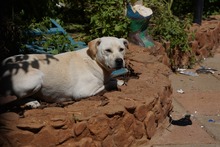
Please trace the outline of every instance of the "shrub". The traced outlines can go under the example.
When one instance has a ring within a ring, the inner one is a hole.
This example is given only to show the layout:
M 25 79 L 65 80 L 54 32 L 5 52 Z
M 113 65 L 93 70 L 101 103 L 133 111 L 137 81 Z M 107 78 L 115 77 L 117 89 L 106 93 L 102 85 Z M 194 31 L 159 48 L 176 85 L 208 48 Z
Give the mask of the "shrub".
M 102 0 L 98 0 L 92 1 L 92 0 L 87 3 L 89 3 L 87 8 L 84 10 L 86 10 L 86 14 L 91 17 L 90 22 L 90 32 L 91 38 L 94 38 L 104 36 L 110 36 L 123 37 L 127 37 L 128 33 L 128 20 L 125 15 L 124 11 L 125 9 L 125 5 L 123 4 L 123 0 L 108 0 L 104 1 Z
M 153 16 L 151 20 L 151 24 L 148 29 L 150 34 L 153 36 L 154 40 L 156 40 L 163 43 L 170 42 L 170 44 L 169 48 L 165 48 L 168 55 L 171 60 L 176 52 L 175 50 L 179 50 L 179 52 L 183 52 L 182 53 L 190 51 L 188 36 L 187 32 L 185 30 L 189 24 L 191 20 L 187 18 L 183 20 L 179 19 L 177 16 L 173 15 L 171 8 L 173 4 L 173 0 L 166 0 L 168 1 L 162 0 L 159 1 L 155 0 L 146 0 L 145 3 L 146 6 L 151 8 L 154 12 Z M 177 63 L 171 62 L 171 67 L 175 67 Z
M 12 10 L 12 6 L 9 1 L 4 1 L 2 7 L 1 12 L 8 12 L 2 16 L 13 17 L 13 24 L 17 24 L 13 28 L 21 28 L 20 26 L 24 27 L 32 23 L 40 22 L 44 17 L 57 18 L 61 19 L 64 23 L 63 27 L 74 33 L 86 34 L 87 37 L 80 37 L 80 40 L 85 42 L 98 37 L 106 36 L 127 37 L 129 30 L 129 20 L 124 13 L 125 7 L 124 0 L 82 0 L 56 0 L 52 1 L 48 0 L 33 0 L 31 1 L 25 0 L 14 1 L 14 6 Z M 185 30 L 192 21 L 192 15 L 187 14 L 192 13 L 193 4 L 191 0 L 182 1 L 166 0 L 143 0 L 145 5 L 153 10 L 154 14 L 150 21 L 150 24 L 148 30 L 153 39 L 163 43 L 170 41 L 170 48 L 167 48 L 167 53 L 171 59 L 176 50 L 183 52 L 191 52 L 188 43 L 187 34 Z M 219 0 L 205 0 L 204 12 L 204 16 L 215 14 L 220 12 L 219 5 Z M 20 35 L 12 35 L 17 32 L 11 32 L 12 38 L 7 39 L 3 38 L 1 46 L 2 49 L 10 44 L 4 43 L 13 39 L 18 41 L 11 41 L 11 45 L 16 46 L 16 48 L 20 48 L 21 40 Z M 56 40 L 59 42 L 66 42 L 61 38 L 57 38 L 56 36 L 52 36 L 49 40 Z M 7 32 L 8 28 L 4 25 L 1 29 L 3 34 L 10 36 Z M 62 2 L 66 4 L 66 7 L 59 8 L 55 6 L 58 2 Z M 32 22 L 29 20 L 36 20 L 36 22 Z M 18 36 L 16 40 L 13 36 Z M 7 49 L 11 50 L 12 46 Z M 70 26 L 66 26 L 69 22 Z
M 22 38 L 22 33 L 21 28 L 18 27 L 12 20 L 8 19 L 0 19 L 0 62 L 5 58 L 9 56 L 11 56 L 19 53 L 19 47 L 20 49 L 23 36 Z
M 25 45 L 28 44 L 37 45 L 35 46 L 41 47 L 41 49 L 35 47 L 34 50 L 38 50 L 44 52 L 54 54 L 56 54 L 69 51 L 73 51 L 77 46 L 78 45 L 72 45 L 69 39 L 68 38 L 67 34 L 62 34 L 54 32 L 53 34 L 49 34 L 47 33 L 48 29 L 54 27 L 50 19 L 51 18 L 45 17 L 42 21 L 38 22 L 33 21 L 28 27 L 28 29 L 23 32 L 26 34 L 27 34 L 26 39 L 26 40 L 24 43 L 22 50 L 22 52 L 26 53 L 30 53 L 29 52 Z M 32 35 L 34 34 L 29 31 L 40 32 L 38 31 L 43 32 L 39 35 Z M 64 24 L 59 20 L 58 19 L 56 20 L 60 25 Z

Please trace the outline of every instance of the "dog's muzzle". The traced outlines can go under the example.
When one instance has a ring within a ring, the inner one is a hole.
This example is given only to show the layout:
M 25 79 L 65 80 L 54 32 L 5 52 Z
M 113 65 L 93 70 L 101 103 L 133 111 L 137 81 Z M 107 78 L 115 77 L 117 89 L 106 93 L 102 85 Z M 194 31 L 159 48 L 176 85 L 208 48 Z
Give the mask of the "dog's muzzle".
M 123 62 L 124 62 L 122 58 L 117 58 L 115 61 L 116 69 L 124 68 L 123 67 Z

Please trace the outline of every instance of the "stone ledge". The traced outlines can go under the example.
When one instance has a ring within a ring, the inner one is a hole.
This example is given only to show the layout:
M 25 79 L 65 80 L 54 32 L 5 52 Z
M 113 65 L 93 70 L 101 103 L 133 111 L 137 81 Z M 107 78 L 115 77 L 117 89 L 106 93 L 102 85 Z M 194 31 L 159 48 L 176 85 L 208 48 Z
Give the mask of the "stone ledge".
M 192 25 L 189 29 L 188 31 L 189 45 L 192 49 L 192 51 L 190 52 L 181 52 L 180 49 L 175 49 L 172 57 L 173 67 L 174 69 L 178 67 L 185 68 L 189 67 L 191 64 L 202 60 L 205 58 L 212 56 L 215 54 L 216 50 L 220 45 L 220 15 L 216 15 L 211 17 L 210 20 L 206 20 L 202 21 L 202 25 L 201 26 L 197 25 Z M 150 49 L 152 55 L 156 55 L 155 56 L 158 60 L 166 65 L 170 66 L 169 58 L 168 57 L 166 53 L 166 49 L 169 49 L 170 45 L 169 41 L 165 43 L 165 46 L 158 42 L 155 42 L 156 45 Z
M 25 111 L 23 118 L 18 117 L 17 113 L 11 112 L 4 113 L 0 115 L 1 119 L 0 124 L 5 127 L 0 127 L 1 137 L 0 144 L 4 146 L 10 145 L 15 146 L 76 146 L 84 147 L 119 146 L 130 146 L 137 140 L 141 139 L 147 141 L 152 138 L 158 127 L 163 121 L 172 108 L 172 100 L 170 96 L 172 92 L 171 84 L 168 78 L 170 71 L 168 67 L 161 63 L 145 49 L 131 44 L 127 56 L 127 64 L 133 69 L 135 73 L 140 73 L 139 78 L 134 77 L 130 77 L 126 85 L 120 87 L 121 91 L 115 91 L 109 92 L 73 103 L 63 108 L 59 107 L 49 107 L 42 109 L 34 109 Z

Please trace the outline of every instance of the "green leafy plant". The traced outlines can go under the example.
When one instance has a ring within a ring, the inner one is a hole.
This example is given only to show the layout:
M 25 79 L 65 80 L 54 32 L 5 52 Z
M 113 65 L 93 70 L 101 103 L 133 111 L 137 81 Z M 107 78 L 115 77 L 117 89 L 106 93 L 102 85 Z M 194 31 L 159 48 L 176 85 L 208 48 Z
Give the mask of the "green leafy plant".
M 128 20 L 126 16 L 124 11 L 125 9 L 125 5 L 123 4 L 123 0 L 105 0 L 107 1 L 100 0 L 96 0 L 94 1 L 90 1 L 89 4 L 89 8 L 86 9 L 86 12 L 88 16 L 91 16 L 90 23 L 90 30 L 91 38 L 94 38 L 104 36 L 111 36 L 122 37 L 126 37 L 128 33 Z
M 190 13 L 193 14 L 194 12 L 194 2 L 191 0 L 187 0 L 183 1 L 174 1 L 171 10 L 172 8 L 173 13 L 180 18 L 183 18 Z M 220 6 L 220 1 L 218 0 L 204 0 L 203 17 L 203 18 L 207 18 L 208 16 L 213 15 L 220 14 L 220 9 L 219 4 Z
M 33 44 L 38 46 L 39 47 L 43 48 L 43 51 L 48 52 L 46 53 L 56 54 L 69 51 L 73 51 L 77 46 L 71 44 L 67 36 L 67 34 L 62 34 L 58 33 L 52 34 L 48 34 L 47 32 L 49 28 L 53 27 L 51 21 L 49 20 L 51 19 L 47 17 L 43 19 L 43 21 L 37 23 L 34 19 L 33 21 L 34 22 L 30 24 L 27 32 L 29 31 L 42 32 L 42 34 L 40 35 L 30 35 L 28 32 L 27 41 L 25 41 L 29 44 Z M 55 20 L 59 23 L 61 24 L 63 23 L 59 20 Z M 28 49 L 22 49 L 25 51 Z M 23 47 L 25 48 L 25 44 Z
M 211 15 L 219 15 L 220 13 L 220 9 L 219 4 L 220 6 L 220 0 L 206 0 L 208 1 L 204 1 L 204 17 L 207 17 Z
M 188 26 L 190 22 L 189 18 L 185 18 L 184 20 L 179 19 L 177 16 L 173 15 L 172 6 L 174 2 L 173 0 L 159 0 L 161 1 L 153 0 L 148 0 L 144 2 L 146 6 L 151 8 L 154 12 L 153 16 L 151 20 L 151 24 L 148 29 L 151 36 L 153 36 L 154 40 L 164 43 L 170 42 L 170 44 L 168 48 L 166 48 L 166 51 L 170 59 L 172 60 L 173 56 L 175 55 L 176 51 L 184 53 L 185 52 L 190 52 L 191 48 L 189 46 L 188 33 L 187 35 L 186 29 Z M 177 63 L 172 62 L 171 60 L 171 67 L 175 67 Z
M 47 44 L 43 41 L 41 45 L 47 50 L 52 46 L 56 46 L 55 53 L 63 52 L 70 49 L 72 49 L 62 45 L 68 43 L 68 40 L 65 40 L 66 37 L 61 35 L 43 36 L 33 37 L 29 37 L 23 40 L 23 36 L 17 35 L 15 30 L 22 32 L 21 28 L 28 28 L 25 26 L 29 26 L 33 28 L 39 28 L 44 30 L 51 26 L 48 21 L 43 19 L 44 17 L 53 18 L 59 18 L 64 22 L 63 27 L 70 32 L 76 34 L 76 33 L 80 34 L 77 40 L 86 42 L 97 37 L 106 36 L 127 37 L 129 30 L 129 21 L 124 12 L 126 6 L 124 2 L 126 0 L 105 0 L 107 1 L 99 0 L 73 0 L 75 1 L 67 0 L 33 0 L 31 1 L 22 0 L 10 2 L 3 1 L 1 12 L 8 12 L 2 16 L 12 19 L 14 26 L 9 28 L 10 25 L 3 25 L 1 28 L 1 34 L 5 34 L 5 37 L 2 37 L 1 50 L 7 50 L 4 52 L 14 52 L 15 48 L 19 50 L 21 42 L 41 40 L 48 40 Z M 188 42 L 185 30 L 192 21 L 193 7 L 192 0 L 179 1 L 173 0 L 143 0 L 145 5 L 153 10 L 153 13 L 148 30 L 154 40 L 161 42 L 170 42 L 170 47 L 166 50 L 171 59 L 176 50 L 183 52 L 190 52 L 190 48 L 188 48 Z M 205 0 L 203 17 L 214 14 L 220 14 L 219 4 L 220 0 Z M 64 3 L 66 6 L 61 8 L 56 6 L 60 2 Z M 131 2 L 135 0 L 127 0 Z M 12 29 L 16 27 L 16 29 Z
M 19 53 L 19 48 L 20 48 L 22 44 L 21 45 L 22 38 L 23 40 L 22 32 L 21 28 L 20 28 L 11 20 L 10 19 L 4 20 L 0 18 L 0 62 L 5 58 L 9 56 L 15 55 Z

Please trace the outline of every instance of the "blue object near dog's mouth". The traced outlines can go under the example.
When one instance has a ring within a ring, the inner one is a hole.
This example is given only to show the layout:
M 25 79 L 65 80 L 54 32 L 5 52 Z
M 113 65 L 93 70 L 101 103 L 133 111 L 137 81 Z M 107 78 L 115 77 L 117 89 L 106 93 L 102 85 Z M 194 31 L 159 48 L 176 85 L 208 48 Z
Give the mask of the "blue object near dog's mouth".
M 126 74 L 128 71 L 128 69 L 126 68 L 122 68 L 118 69 L 114 71 L 111 73 L 111 77 L 115 77 Z

